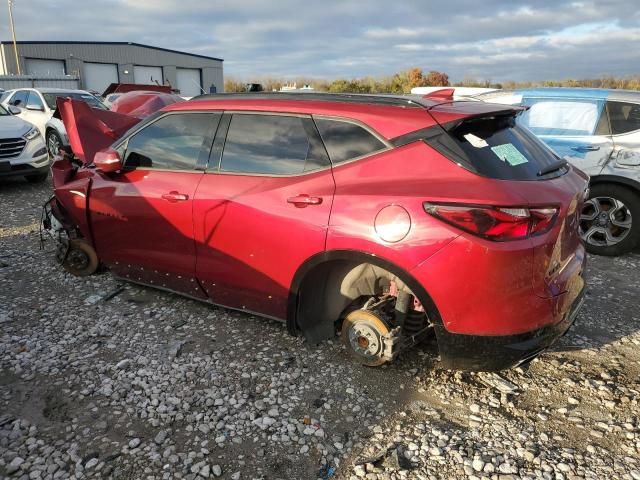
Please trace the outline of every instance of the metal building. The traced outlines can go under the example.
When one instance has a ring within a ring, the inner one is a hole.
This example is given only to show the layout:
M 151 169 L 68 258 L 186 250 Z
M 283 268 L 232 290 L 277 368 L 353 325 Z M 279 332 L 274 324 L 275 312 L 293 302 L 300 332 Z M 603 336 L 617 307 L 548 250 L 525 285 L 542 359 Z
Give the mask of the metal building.
M 181 95 L 190 97 L 198 94 L 223 91 L 223 59 L 129 42 L 34 41 L 17 41 L 18 55 L 22 74 L 32 78 L 45 79 L 50 77 L 57 79 L 66 78 L 77 79 L 78 88 L 95 90 L 101 92 L 111 83 L 168 84 L 179 90 Z M 14 75 L 18 73 L 12 42 L 2 41 L 0 45 L 0 75 Z

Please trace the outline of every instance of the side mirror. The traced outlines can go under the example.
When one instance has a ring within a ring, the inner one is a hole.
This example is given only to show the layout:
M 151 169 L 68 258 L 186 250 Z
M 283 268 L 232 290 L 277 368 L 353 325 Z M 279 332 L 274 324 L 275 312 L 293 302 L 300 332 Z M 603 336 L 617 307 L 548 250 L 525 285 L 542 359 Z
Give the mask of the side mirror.
M 7 109 L 13 115 L 19 115 L 21 112 L 22 114 L 22 109 L 18 107 L 13 105 L 9 105 Z
M 27 105 L 26 108 L 27 110 L 44 112 L 44 106 L 40 105 Z
M 97 170 L 107 173 L 115 172 L 122 169 L 123 163 L 119 153 L 115 149 L 107 148 L 96 153 L 94 157 L 94 164 Z

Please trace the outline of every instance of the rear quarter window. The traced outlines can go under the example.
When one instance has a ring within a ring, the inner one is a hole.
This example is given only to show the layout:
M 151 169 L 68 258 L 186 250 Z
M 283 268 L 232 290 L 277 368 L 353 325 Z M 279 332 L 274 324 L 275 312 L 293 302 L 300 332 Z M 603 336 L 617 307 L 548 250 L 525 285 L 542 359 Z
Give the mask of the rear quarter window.
M 640 129 L 640 104 L 626 102 L 610 101 L 606 103 L 609 114 L 611 129 L 611 133 L 615 135 L 629 133 Z
M 336 164 L 374 153 L 386 149 L 386 145 L 374 135 L 366 129 L 359 125 L 350 122 L 330 119 L 314 118 L 315 122 L 331 160 L 333 164 Z

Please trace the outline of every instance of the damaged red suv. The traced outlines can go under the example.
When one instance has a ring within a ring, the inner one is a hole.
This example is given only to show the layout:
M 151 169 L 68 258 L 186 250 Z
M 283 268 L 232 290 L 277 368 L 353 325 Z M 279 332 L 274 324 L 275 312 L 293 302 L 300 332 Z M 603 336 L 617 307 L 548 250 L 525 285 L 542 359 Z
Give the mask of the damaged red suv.
M 70 99 L 59 102 L 74 154 L 59 155 L 52 167 L 56 195 L 45 207 L 44 226 L 59 242 L 58 258 L 66 269 L 78 275 L 92 274 L 100 263 L 121 279 L 183 294 L 199 300 L 284 321 L 290 334 L 302 334 L 312 343 L 340 335 L 348 351 L 364 365 L 381 365 L 434 332 L 443 367 L 473 370 L 497 370 L 511 367 L 533 358 L 568 330 L 583 300 L 585 252 L 578 234 L 578 219 L 587 189 L 587 176 L 558 158 L 515 120 L 521 108 L 487 103 L 454 101 L 443 92 L 431 97 L 310 94 L 207 95 L 169 106 L 141 121 L 109 112 L 98 112 Z

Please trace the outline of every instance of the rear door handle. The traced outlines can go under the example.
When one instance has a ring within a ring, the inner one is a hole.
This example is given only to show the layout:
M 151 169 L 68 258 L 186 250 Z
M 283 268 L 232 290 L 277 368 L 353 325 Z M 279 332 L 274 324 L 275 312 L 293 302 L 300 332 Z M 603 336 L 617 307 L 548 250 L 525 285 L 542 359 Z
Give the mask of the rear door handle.
M 571 147 L 572 150 L 579 152 L 597 151 L 601 148 L 598 146 L 577 146 L 575 147 Z
M 170 192 L 162 195 L 162 199 L 166 200 L 171 203 L 174 203 L 188 200 L 189 196 L 185 194 L 182 194 L 176 191 L 172 191 Z
M 310 196 L 306 194 L 301 194 L 296 196 L 288 198 L 287 202 L 294 205 L 298 208 L 304 208 L 310 205 L 320 205 L 322 202 L 322 197 L 316 197 Z

